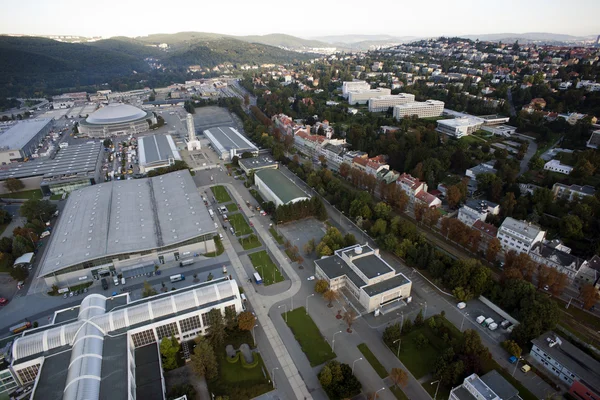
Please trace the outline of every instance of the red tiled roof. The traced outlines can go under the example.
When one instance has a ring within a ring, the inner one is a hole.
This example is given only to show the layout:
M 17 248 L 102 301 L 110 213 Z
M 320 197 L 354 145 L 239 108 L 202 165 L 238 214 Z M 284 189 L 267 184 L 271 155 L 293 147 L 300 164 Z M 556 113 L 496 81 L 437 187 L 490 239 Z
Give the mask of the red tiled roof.
M 409 174 L 403 173 L 397 180 L 397 182 L 401 182 L 406 183 L 406 184 L 411 186 L 412 189 L 416 189 L 421 183 L 419 179 L 413 177 Z
M 368 159 L 358 157 L 354 157 L 356 158 L 353 158 L 353 163 L 355 163 L 363 166 L 367 166 L 368 162 Z
M 473 229 L 474 228 L 491 237 L 496 237 L 497 235 L 498 228 L 490 224 L 488 224 L 478 219 L 473 225 Z
M 437 198 L 437 197 L 427 192 L 422 190 L 415 195 L 416 198 L 425 203 L 429 205 L 433 203 Z

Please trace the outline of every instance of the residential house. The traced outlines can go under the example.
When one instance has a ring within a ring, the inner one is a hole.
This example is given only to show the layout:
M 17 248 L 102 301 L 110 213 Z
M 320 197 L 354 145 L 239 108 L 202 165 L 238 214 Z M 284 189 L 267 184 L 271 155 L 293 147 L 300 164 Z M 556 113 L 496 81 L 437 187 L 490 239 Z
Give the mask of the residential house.
M 484 200 L 468 200 L 459 210 L 458 215 L 458 219 L 466 225 L 471 226 L 478 220 L 485 222 L 487 218 L 488 214 L 498 215 L 500 208 L 498 204 Z
M 544 170 L 560 173 L 568 175 L 572 172 L 573 168 L 571 166 L 563 164 L 558 160 L 551 160 L 547 162 L 546 162 L 544 166 Z
M 409 174 L 403 173 L 398 178 L 396 182 L 403 189 L 410 199 L 411 203 L 415 201 L 416 194 L 422 191 L 427 191 L 428 187 L 426 183 L 421 181 L 418 179 L 413 177 Z
M 442 203 L 440 199 L 432 194 L 426 191 L 419 191 L 415 196 L 416 201 L 421 203 L 425 205 L 429 208 L 437 208 L 441 207 Z
M 529 253 L 532 248 L 535 244 L 544 240 L 546 232 L 544 231 L 538 226 L 530 222 L 517 220 L 507 216 L 503 222 L 498 231 L 497 237 L 500 241 L 502 246 L 506 251 L 513 250 L 519 253 Z
M 543 243 L 539 242 L 534 245 L 529 253 L 530 257 L 537 263 L 546 265 L 559 271 L 560 272 L 566 274 L 571 281 L 578 275 L 581 269 L 581 268 L 588 262 L 570 254 L 571 249 L 563 245 L 558 241 L 548 241 Z
M 473 180 L 476 180 L 476 176 L 482 173 L 488 173 L 495 174 L 498 172 L 490 162 L 487 163 L 483 163 L 473 167 L 467 169 L 465 173 L 465 175 Z
M 575 199 L 581 199 L 587 196 L 594 196 L 596 192 L 593 186 L 586 185 L 582 186 L 573 184 L 569 186 L 561 183 L 555 183 L 553 186 L 552 191 L 555 197 L 559 197 L 568 199 L 569 201 L 573 201 Z

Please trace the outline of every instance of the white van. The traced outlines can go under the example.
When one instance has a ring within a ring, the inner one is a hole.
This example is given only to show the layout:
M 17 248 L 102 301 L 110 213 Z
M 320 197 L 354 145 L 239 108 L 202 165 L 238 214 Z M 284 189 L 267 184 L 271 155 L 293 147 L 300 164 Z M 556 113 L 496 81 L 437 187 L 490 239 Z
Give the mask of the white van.
M 126 281 L 126 278 L 122 277 L 121 280 L 121 284 L 124 285 L 125 285 Z
M 118 276 L 114 275 L 116 276 L 113 276 L 113 281 L 115 286 L 118 286 L 119 284 L 119 280 Z

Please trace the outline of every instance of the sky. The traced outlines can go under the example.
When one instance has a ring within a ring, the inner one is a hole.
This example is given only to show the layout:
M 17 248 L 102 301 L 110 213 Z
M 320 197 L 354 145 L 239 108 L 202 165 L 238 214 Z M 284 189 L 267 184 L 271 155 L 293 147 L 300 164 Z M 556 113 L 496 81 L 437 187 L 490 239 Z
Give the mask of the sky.
M 0 33 L 38 35 L 119 36 L 142 36 L 154 33 L 173 33 L 185 31 L 211 32 L 236 35 L 283 33 L 306 38 L 327 35 L 360 34 L 385 34 L 397 36 L 428 36 L 500 33 L 548 32 L 580 36 L 600 34 L 600 24 L 597 17 L 600 13 L 600 0 L 506 0 L 499 2 L 484 0 L 381 0 L 374 2 L 360 0 L 306 0 L 295 2 L 276 0 L 229 0 L 223 1 L 201 0 L 184 1 L 176 0 L 103 0 L 99 1 L 63 0 L 0 0 Z

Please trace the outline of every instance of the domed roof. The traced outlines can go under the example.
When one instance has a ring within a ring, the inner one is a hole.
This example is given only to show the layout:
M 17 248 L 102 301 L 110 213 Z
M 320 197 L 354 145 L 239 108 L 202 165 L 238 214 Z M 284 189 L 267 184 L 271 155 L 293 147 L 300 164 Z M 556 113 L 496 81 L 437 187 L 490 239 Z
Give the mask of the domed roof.
M 113 124 L 134 121 L 146 117 L 147 113 L 139 108 L 130 105 L 118 103 L 113 103 L 99 109 L 86 118 L 86 122 L 90 124 Z

